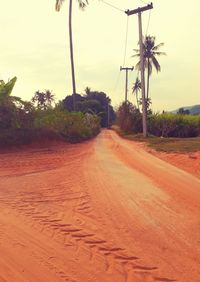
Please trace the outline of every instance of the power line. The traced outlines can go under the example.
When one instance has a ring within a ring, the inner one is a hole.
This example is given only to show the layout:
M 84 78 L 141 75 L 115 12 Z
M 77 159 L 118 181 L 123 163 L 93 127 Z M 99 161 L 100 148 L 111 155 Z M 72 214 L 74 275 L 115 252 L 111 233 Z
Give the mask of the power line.
M 124 53 L 123 66 L 125 65 L 126 59 L 127 48 L 128 38 L 129 23 L 129 17 L 127 17 L 126 30 L 125 42 Z
M 148 3 L 146 1 L 142 0 L 140 0 L 142 3 L 147 5 Z
M 151 10 L 149 10 L 149 14 L 147 26 L 146 31 L 146 37 L 149 29 L 149 28 L 151 17 Z
M 119 71 L 115 84 L 113 91 L 114 93 L 116 90 L 117 86 L 118 86 L 121 74 L 121 71 Z
M 124 9 L 123 11 L 122 9 L 117 7 L 112 4 L 108 3 L 107 1 L 101 0 L 101 2 L 119 11 L 124 13 Z
M 129 22 L 129 17 L 127 17 L 126 25 L 126 29 L 125 42 L 124 50 L 123 63 L 123 68 L 125 65 L 126 58 L 127 48 L 128 38 Z M 119 83 L 119 82 L 121 75 L 121 71 L 118 72 L 120 73 L 118 73 L 114 88 L 113 92 L 115 92 Z

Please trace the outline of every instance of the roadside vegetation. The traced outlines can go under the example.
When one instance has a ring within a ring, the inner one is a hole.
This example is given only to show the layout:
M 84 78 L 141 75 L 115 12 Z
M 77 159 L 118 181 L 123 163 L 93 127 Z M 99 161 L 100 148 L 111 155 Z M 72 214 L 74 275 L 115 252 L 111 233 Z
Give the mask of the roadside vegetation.
M 117 110 L 117 121 L 116 126 L 113 127 L 119 135 L 128 139 L 142 142 L 146 142 L 148 146 L 160 151 L 171 152 L 187 152 L 200 151 L 200 115 L 198 111 L 193 111 L 192 113 L 193 107 L 189 109 L 180 108 L 179 110 L 172 112 L 155 113 L 151 110 L 152 102 L 150 95 L 150 78 L 154 68 L 157 72 L 161 72 L 161 67 L 157 57 L 167 54 L 164 52 L 160 52 L 160 48 L 164 46 L 164 42 L 156 45 L 156 37 L 148 35 L 144 37 L 143 45 L 144 57 L 144 67 L 146 76 L 145 111 L 147 114 L 147 120 L 145 122 L 148 131 L 147 138 L 143 131 L 143 115 L 141 91 L 142 87 L 140 79 L 137 76 L 132 88 L 132 92 L 135 97 L 136 105 L 134 105 L 128 101 L 121 104 Z M 138 49 L 134 49 L 135 54 L 132 56 L 140 59 L 140 53 Z M 140 61 L 136 63 L 135 67 L 138 71 L 138 76 L 141 71 L 140 66 Z M 195 110 L 199 107 L 196 105 Z
M 18 78 L 15 77 L 7 83 L 1 80 L 0 83 L 0 146 L 5 146 L 25 144 L 29 144 L 35 141 L 40 141 L 44 139 L 62 140 L 73 143 L 84 141 L 97 135 L 100 131 L 101 126 L 108 126 L 111 121 L 115 118 L 114 110 L 110 104 L 110 98 L 103 92 L 92 91 L 88 88 L 86 88 L 86 92 L 83 96 L 76 94 L 79 99 L 77 99 L 76 104 L 77 112 L 72 111 L 73 107 L 73 99 L 72 95 L 67 97 L 62 101 L 55 103 L 55 96 L 50 90 L 43 91 L 36 91 L 31 101 L 24 101 L 20 98 L 11 95 L 13 89 Z M 108 110 L 110 119 L 108 121 Z
M 195 152 L 200 151 L 200 137 L 190 138 L 163 138 L 155 136 L 149 135 L 148 138 L 144 138 L 142 133 L 136 134 L 130 133 L 126 133 L 119 128 L 119 126 L 115 125 L 111 128 L 114 130 L 123 138 L 137 142 L 141 142 L 145 143 L 148 147 L 153 149 L 157 151 L 169 153 L 184 153 Z
M 138 109 L 138 108 L 129 102 L 120 105 L 120 106 L 117 112 L 117 125 L 119 126 L 113 128 L 122 136 L 130 140 L 145 142 L 151 147 L 155 149 L 160 151 L 171 152 L 183 152 L 200 151 L 200 115 L 191 115 L 183 113 L 178 112 L 177 114 L 171 113 L 152 113 L 151 109 L 148 112 L 148 125 L 149 133 L 148 138 L 144 138 L 142 134 L 142 115 Z

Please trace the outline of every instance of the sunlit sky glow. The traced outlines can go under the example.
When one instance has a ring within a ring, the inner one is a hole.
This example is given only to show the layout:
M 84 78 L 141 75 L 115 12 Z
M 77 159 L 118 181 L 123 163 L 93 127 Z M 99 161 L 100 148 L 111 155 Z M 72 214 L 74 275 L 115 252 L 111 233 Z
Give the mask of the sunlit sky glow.
M 0 0 L 1 13 L 0 22 L 1 35 L 0 52 L 0 79 L 7 80 L 17 75 L 18 81 L 12 94 L 29 101 L 35 91 L 49 89 L 53 91 L 59 100 L 72 93 L 68 33 L 68 0 L 63 6 L 59 13 L 55 11 L 55 0 L 36 0 L 32 1 L 22 0 L 18 1 L 14 0 L 6 1 Z M 200 73 L 200 38 L 199 34 L 200 22 L 200 0 L 192 0 L 188 3 L 182 0 L 167 1 L 161 0 L 153 0 L 154 8 L 151 14 L 148 34 L 156 36 L 157 43 L 165 42 L 163 49 L 168 55 L 159 58 L 162 70 L 158 75 L 155 71 L 151 78 L 150 87 L 150 94 L 152 98 L 154 110 L 171 110 L 183 106 L 188 106 L 200 103 L 199 79 Z M 90 4 L 84 12 L 79 11 L 77 1 L 74 0 L 73 22 L 77 92 L 82 94 L 87 85 L 95 90 L 104 91 L 111 97 L 113 105 L 118 105 L 124 98 L 125 73 L 119 71 L 120 65 L 123 65 L 127 16 L 123 13 L 108 6 L 97 0 L 91 0 Z M 137 16 L 130 16 L 129 21 L 129 27 L 126 62 L 126 66 L 135 65 L 137 59 L 132 58 L 133 49 L 137 48 L 138 36 L 138 25 Z M 145 5 L 142 1 L 126 0 L 108 0 L 108 2 L 125 10 Z M 129 100 L 135 102 L 131 89 L 138 72 L 134 71 L 129 75 Z M 146 11 L 143 15 L 143 30 L 145 35 L 150 12 Z

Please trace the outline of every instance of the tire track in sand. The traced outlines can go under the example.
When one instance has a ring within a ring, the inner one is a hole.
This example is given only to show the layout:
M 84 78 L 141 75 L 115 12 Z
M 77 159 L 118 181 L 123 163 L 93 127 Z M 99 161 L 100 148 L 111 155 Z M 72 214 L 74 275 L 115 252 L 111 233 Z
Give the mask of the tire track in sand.
M 143 265 L 140 258 L 125 247 L 117 244 L 114 239 L 109 239 L 105 230 L 101 230 L 102 219 L 95 207 L 97 199 L 95 200 L 91 194 L 91 183 L 85 175 L 85 169 L 88 170 L 87 165 L 90 155 L 94 151 L 90 150 L 87 154 L 71 154 L 70 158 L 66 155 L 62 153 L 62 157 L 61 168 L 58 164 L 60 157 L 56 160 L 56 153 L 51 153 L 56 161 L 56 169 L 49 166 L 47 170 L 42 170 L 43 166 L 46 166 L 49 159 L 49 155 L 47 151 L 42 158 L 36 154 L 24 163 L 20 160 L 27 168 L 34 158 L 36 160 L 42 159 L 41 171 L 36 170 L 35 166 L 31 172 L 25 173 L 2 178 L 4 189 L 0 193 L 0 200 L 6 208 L 12 208 L 19 216 L 25 224 L 29 225 L 51 241 L 55 241 L 63 248 L 67 250 L 71 249 L 75 252 L 77 257 L 82 256 L 87 257 L 92 265 L 98 265 L 100 271 L 112 279 L 116 274 L 118 278 L 115 282 L 152 281 L 176 281 L 156 275 L 157 267 Z M 57 267 L 56 261 L 53 257 L 48 260 L 34 253 L 35 258 L 55 272 L 64 281 L 72 281 L 63 270 Z M 99 188 L 100 190 L 102 180 L 100 174 L 94 184 L 100 183 Z M 37 175 L 34 174 L 34 168 L 37 173 Z M 38 154 L 42 154 L 41 150 Z M 30 155 L 26 154 L 26 158 Z

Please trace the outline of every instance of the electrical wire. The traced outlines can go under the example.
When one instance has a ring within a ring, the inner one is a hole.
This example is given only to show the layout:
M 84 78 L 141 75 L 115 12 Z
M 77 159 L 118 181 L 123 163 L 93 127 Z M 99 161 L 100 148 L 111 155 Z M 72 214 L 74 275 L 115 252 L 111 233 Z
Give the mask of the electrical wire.
M 124 54 L 123 63 L 123 67 L 125 66 L 126 60 L 127 47 L 128 39 L 129 23 L 129 17 L 127 17 L 126 30 L 125 43 Z M 102 3 L 114 9 L 124 13 L 126 11 L 106 1 L 102 0 L 100 0 Z M 113 93 L 114 92 L 115 92 L 118 85 L 120 79 L 121 71 L 119 71 L 115 85 Z M 146 31 L 146 35 L 147 35 L 150 23 L 151 15 L 151 10 L 149 11 L 149 15 Z M 146 1 L 142 0 L 140 0 L 142 3 L 147 5 L 148 3 Z M 139 71 L 138 69 L 137 78 L 139 75 Z
M 128 39 L 129 24 L 129 17 L 127 17 L 126 28 L 125 44 L 124 51 L 123 68 L 125 66 L 126 60 L 127 47 Z
M 146 1 L 142 0 L 140 0 L 142 3 L 147 5 L 148 3 Z
M 120 8 L 117 7 L 112 4 L 109 3 L 109 2 L 102 0 L 101 1 L 101 2 L 119 11 L 124 13 L 125 11 Z
M 126 61 L 127 49 L 128 39 L 129 23 L 129 17 L 127 17 L 126 25 L 126 29 L 125 42 L 124 48 L 123 63 L 123 68 L 125 65 Z M 121 71 L 119 71 L 115 85 L 113 93 L 114 92 L 115 92 L 119 82 L 121 74 Z
M 147 26 L 146 31 L 146 37 L 149 29 L 149 28 L 151 17 L 151 10 L 149 10 L 149 14 Z
M 117 77 L 114 88 L 113 89 L 113 94 L 115 92 L 119 83 L 120 78 L 121 74 L 121 71 L 119 71 Z
M 102 0 L 100 0 L 102 3 L 118 11 L 125 13 L 125 10 L 122 9 L 106 1 Z M 117 77 L 114 87 L 113 92 L 116 92 L 117 86 L 118 86 L 121 75 L 121 71 L 119 71 Z M 128 22 L 127 20 L 126 35 L 125 49 L 124 54 L 124 65 L 125 63 L 126 54 L 127 44 L 128 32 L 127 30 L 128 26 Z

